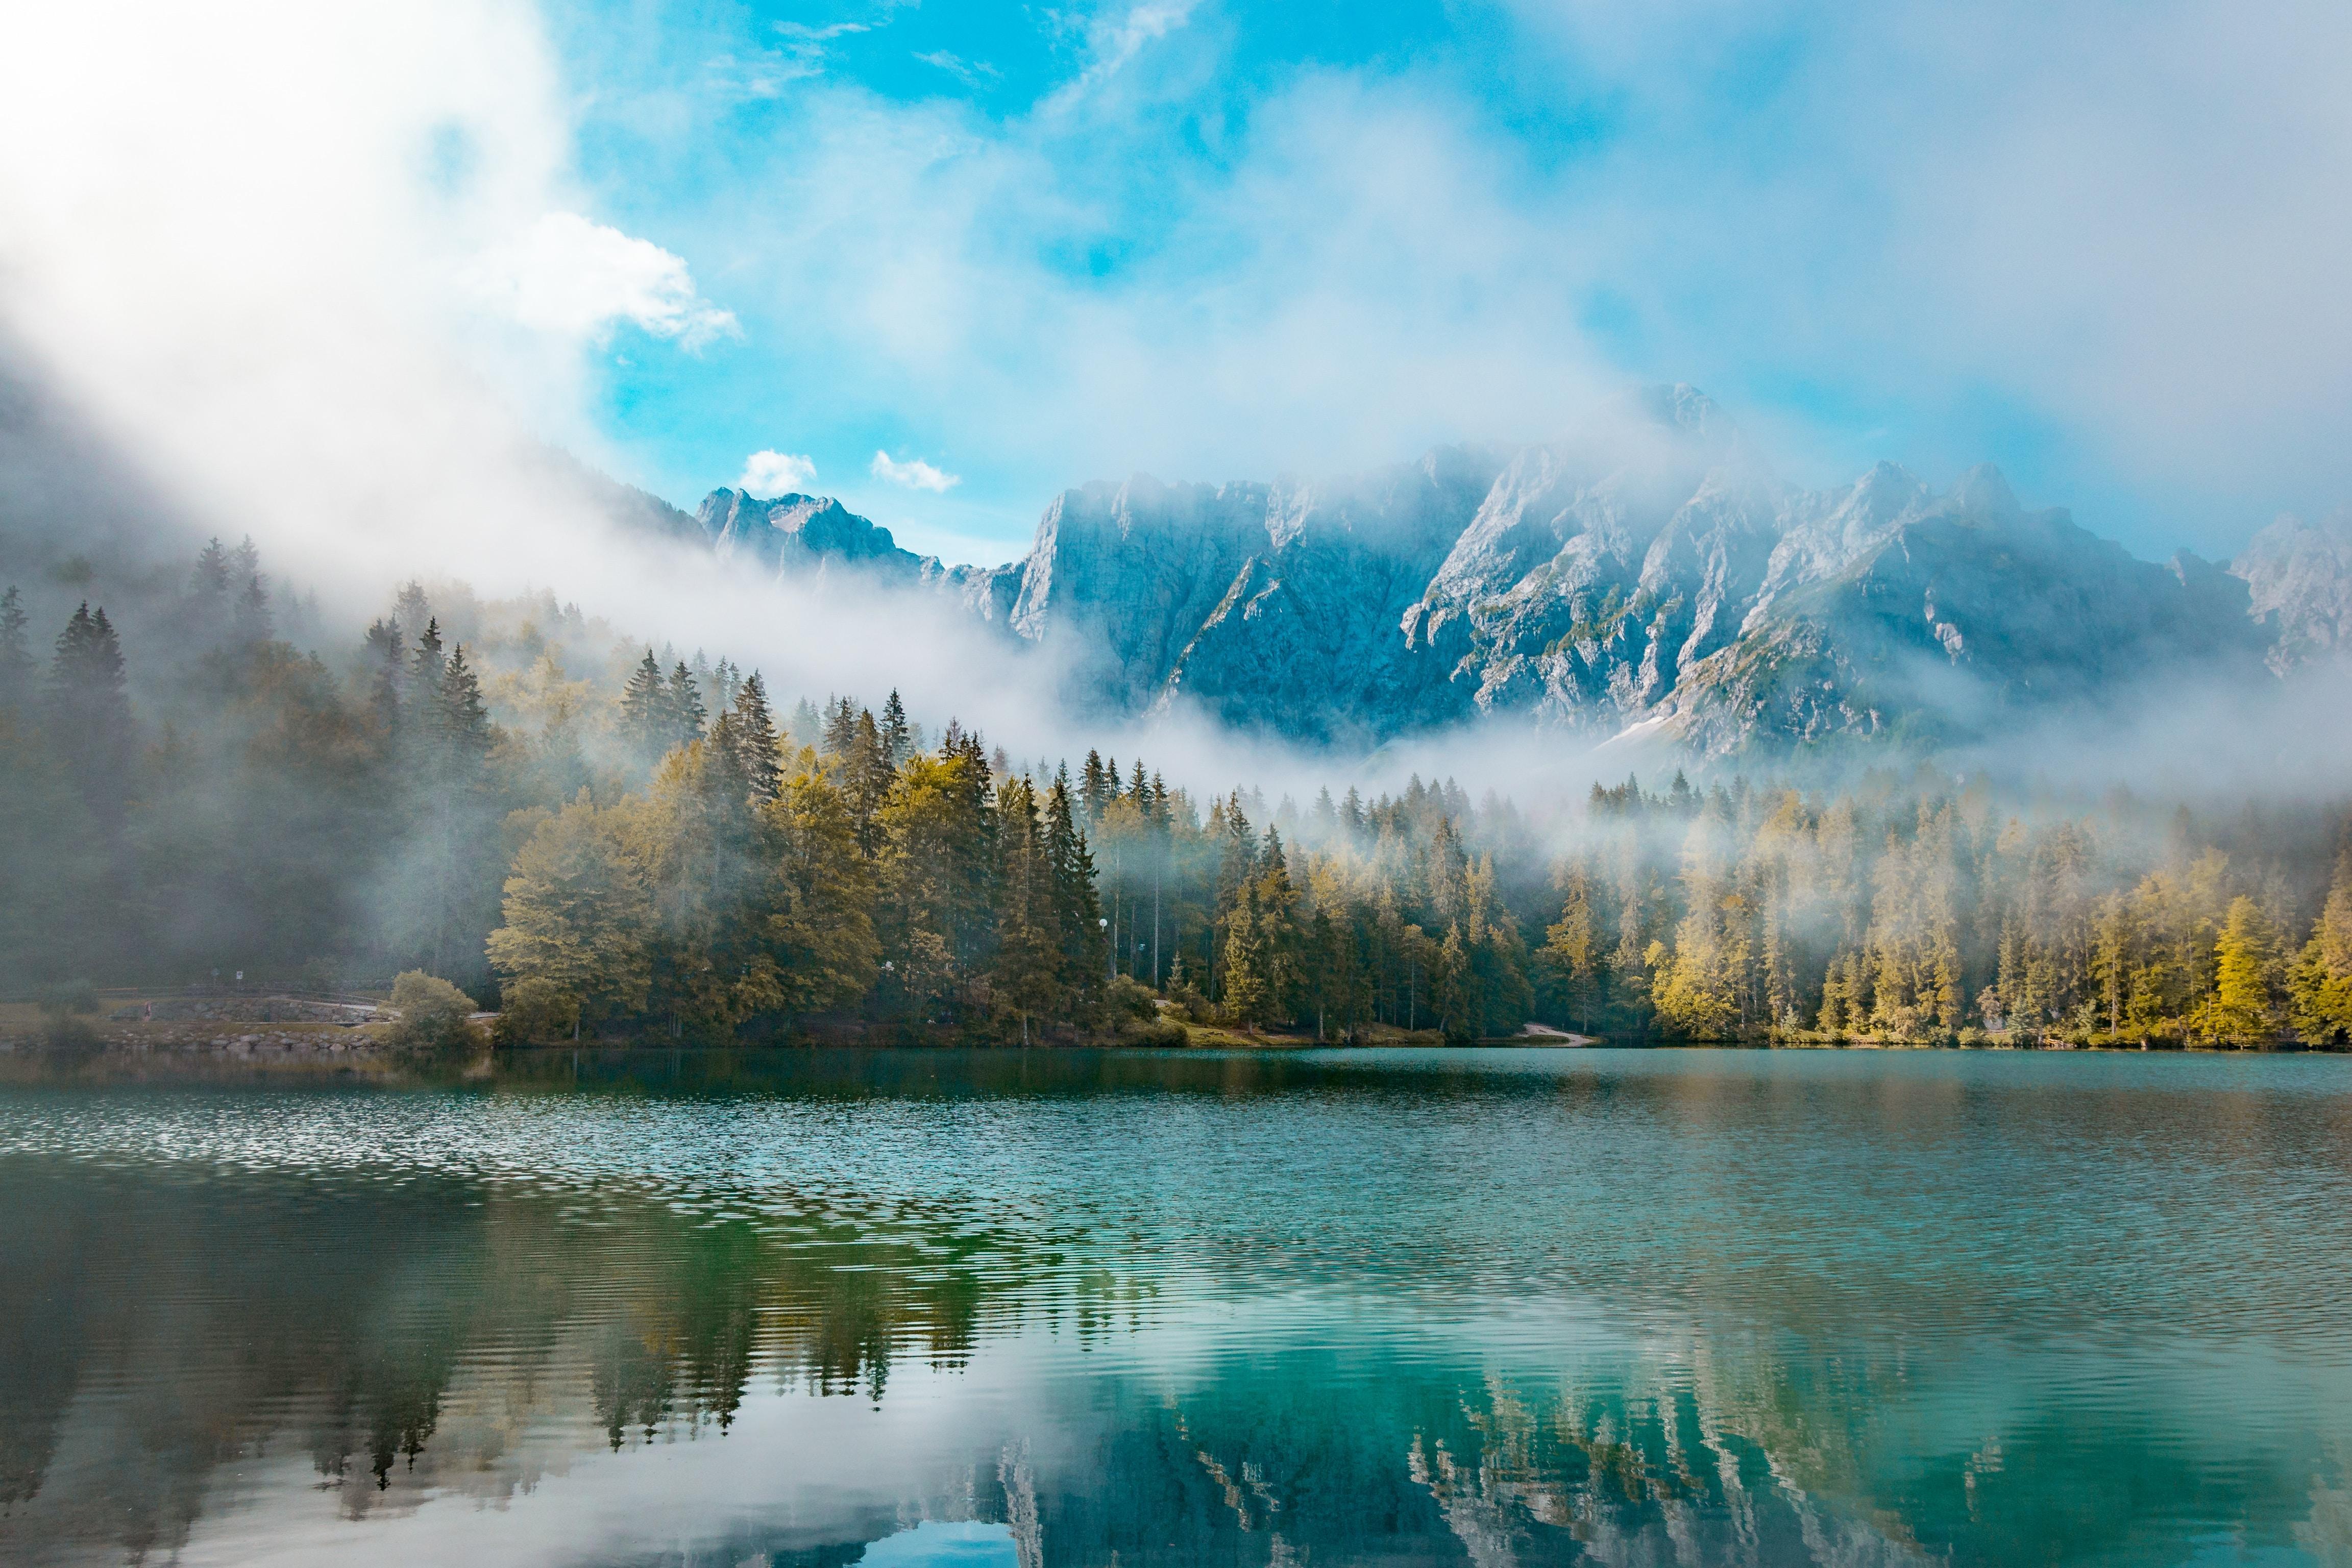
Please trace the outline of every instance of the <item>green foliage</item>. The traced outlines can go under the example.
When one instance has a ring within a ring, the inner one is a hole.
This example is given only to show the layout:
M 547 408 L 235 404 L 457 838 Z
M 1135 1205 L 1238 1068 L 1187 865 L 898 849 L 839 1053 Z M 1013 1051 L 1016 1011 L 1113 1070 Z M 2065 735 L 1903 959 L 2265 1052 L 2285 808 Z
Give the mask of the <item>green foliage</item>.
M 894 691 L 877 712 L 845 696 L 785 703 L 757 673 L 625 641 L 545 597 L 494 613 L 458 584 L 411 585 L 332 663 L 277 638 L 289 601 L 272 596 L 255 550 L 212 546 L 131 646 L 172 651 L 134 670 L 98 597 L 40 607 L 62 630 L 45 674 L 22 595 L 0 593 L 0 974 L 18 993 L 68 973 L 319 973 L 362 984 L 409 970 L 505 995 L 501 1041 L 650 1032 L 706 1041 L 869 1025 L 894 1037 L 1042 1042 L 1168 1036 L 1175 1016 L 1299 1039 L 1437 1029 L 1457 1042 L 1510 1036 L 1530 1018 L 1616 1040 L 2126 1042 L 2352 1045 L 2352 870 L 2323 882 L 2334 826 L 2312 815 L 2198 825 L 2118 797 L 2094 810 L 1993 802 L 1942 774 L 1874 774 L 1827 799 L 1729 780 L 1594 785 L 1581 818 L 1547 821 L 1550 849 L 1509 804 L 1414 778 L 1397 795 L 1321 794 L 1309 811 L 1242 789 L 1199 802 L 1130 757 L 1015 765 L 951 721 L 931 747 Z M 1589 632 L 1675 608 L 1603 601 L 1577 608 Z
M 547 979 L 532 977 L 515 981 L 502 988 L 500 1010 L 491 1027 L 493 1044 L 501 1048 L 551 1044 L 578 1037 L 581 1017 L 580 998 Z
M 479 1031 L 468 1020 L 475 1008 L 472 998 L 454 984 L 419 970 L 410 970 L 396 977 L 391 992 L 390 1005 L 399 1016 L 389 1036 L 395 1048 L 413 1055 L 447 1058 L 471 1055 L 485 1045 Z

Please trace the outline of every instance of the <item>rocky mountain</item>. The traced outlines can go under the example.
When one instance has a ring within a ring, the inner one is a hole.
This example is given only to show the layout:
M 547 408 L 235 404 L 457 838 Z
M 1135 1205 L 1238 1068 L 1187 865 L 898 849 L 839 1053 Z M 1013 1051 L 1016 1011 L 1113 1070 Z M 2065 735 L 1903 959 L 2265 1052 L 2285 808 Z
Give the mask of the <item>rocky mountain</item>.
M 1412 463 L 1332 482 L 1087 484 L 1049 505 L 1024 560 L 995 568 L 950 567 L 898 548 L 889 533 L 820 498 L 714 492 L 698 515 L 712 546 L 771 572 L 853 573 L 937 595 L 1055 658 L 1075 704 L 1120 713 L 1192 703 L 1227 723 L 1307 738 L 1368 742 L 1486 713 L 1518 713 L 1588 733 L 1662 731 L 1712 752 L 1844 737 L 1967 738 L 2041 708 L 2117 696 L 2187 670 L 2246 673 L 2352 639 L 2352 522 L 2280 522 L 2230 570 L 2186 554 L 2153 564 L 2074 524 L 2063 510 L 2024 510 L 1997 470 L 1980 467 L 1941 492 L 1891 463 L 1825 492 L 1789 485 L 1704 395 L 1683 385 L 1628 396 L 1561 440 L 1515 449 L 1444 447 Z
M 2254 614 L 2273 619 L 2277 632 L 2268 658 L 2273 668 L 2283 674 L 2299 667 L 2352 653 L 2352 508 L 2345 508 L 2315 524 L 2284 514 L 2255 536 L 2229 570 L 2247 584 Z

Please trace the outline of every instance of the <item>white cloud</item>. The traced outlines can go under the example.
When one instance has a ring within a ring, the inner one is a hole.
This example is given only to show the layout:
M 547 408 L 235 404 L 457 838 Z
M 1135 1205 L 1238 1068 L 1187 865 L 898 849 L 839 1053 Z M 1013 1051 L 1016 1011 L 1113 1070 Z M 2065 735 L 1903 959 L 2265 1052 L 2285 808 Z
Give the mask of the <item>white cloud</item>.
M 869 469 L 875 477 L 907 489 L 942 493 L 961 482 L 959 476 L 946 473 L 924 460 L 916 459 L 902 463 L 892 460 L 886 452 L 877 450 Z
M 652 243 L 569 212 L 545 213 L 526 233 L 488 249 L 469 275 L 479 292 L 526 327 L 583 339 L 599 337 L 621 321 L 634 324 L 649 333 L 694 348 L 722 335 L 740 335 L 735 316 L 699 297 L 685 260 Z
M 803 491 L 814 484 L 817 470 L 812 458 L 767 449 L 751 454 L 746 460 L 742 473 L 736 483 L 738 489 L 761 499 L 772 499 L 781 495 Z

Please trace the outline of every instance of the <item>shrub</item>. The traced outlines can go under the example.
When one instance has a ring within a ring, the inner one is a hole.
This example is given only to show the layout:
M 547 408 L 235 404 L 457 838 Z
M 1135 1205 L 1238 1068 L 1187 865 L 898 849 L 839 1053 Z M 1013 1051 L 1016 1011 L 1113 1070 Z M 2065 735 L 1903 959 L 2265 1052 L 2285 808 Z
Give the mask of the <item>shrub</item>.
M 575 1038 L 581 1015 L 579 997 L 549 980 L 532 976 L 504 986 L 501 997 L 501 1010 L 492 1026 L 492 1041 L 499 1048 L 547 1044 Z
M 468 1020 L 475 1008 L 472 998 L 450 983 L 415 969 L 397 975 L 391 993 L 391 1006 L 400 1014 L 390 1038 L 396 1048 L 419 1055 L 453 1056 L 471 1054 L 481 1047 L 481 1033 Z
M 1112 1019 L 1122 1022 L 1131 1019 L 1148 1021 L 1157 1017 L 1157 1001 L 1151 990 L 1129 976 L 1122 974 L 1113 979 L 1106 992 L 1106 1004 Z
M 54 1026 L 60 1025 L 70 1017 L 95 1015 L 100 1009 L 100 1002 L 93 983 L 86 978 L 58 983 L 44 988 L 38 995 L 37 1004 L 45 1018 Z
M 1116 1035 L 1117 1042 L 1122 1046 L 1147 1047 L 1181 1047 L 1189 1044 L 1189 1035 L 1183 1025 L 1170 1018 L 1156 1016 L 1147 1021 L 1129 1017 L 1120 1019 Z

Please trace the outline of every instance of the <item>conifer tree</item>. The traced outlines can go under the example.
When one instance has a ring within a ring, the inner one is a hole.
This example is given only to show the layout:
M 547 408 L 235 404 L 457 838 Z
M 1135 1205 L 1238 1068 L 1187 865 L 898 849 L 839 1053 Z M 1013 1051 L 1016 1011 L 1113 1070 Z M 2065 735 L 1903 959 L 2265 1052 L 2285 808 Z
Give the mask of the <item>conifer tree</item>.
M 1223 1005 L 1234 1020 L 1254 1032 L 1268 1019 L 1272 1007 L 1271 991 L 1265 967 L 1265 953 L 1258 927 L 1255 888 L 1245 883 L 1225 918 L 1223 960 Z
M 1045 801 L 1044 847 L 1052 876 L 1052 904 L 1062 957 L 1059 980 L 1070 1016 L 1087 1022 L 1107 975 L 1108 958 L 1092 858 L 1086 839 L 1074 819 L 1072 795 L 1066 772 L 1051 786 Z
M 850 757 L 857 734 L 857 708 L 850 698 L 839 697 L 833 700 L 825 710 L 821 749 L 827 758 L 839 760 Z
M 852 1005 L 873 989 L 881 958 L 874 921 L 874 885 L 868 866 L 857 852 L 847 810 L 837 789 L 822 772 L 803 769 L 788 777 L 761 812 L 779 853 L 778 873 L 787 896 L 768 921 L 768 938 L 777 959 L 784 1008 L 793 1013 L 820 1013 Z
M 393 619 L 404 627 L 419 627 L 436 619 L 429 599 L 420 583 L 413 579 L 398 589 L 394 601 Z
M 2252 899 L 2241 895 L 2231 902 L 2225 924 L 2216 942 L 2216 980 L 2212 996 L 2200 1011 L 2199 1029 L 2204 1038 L 2222 1043 L 2256 1044 L 2269 1040 L 2275 1027 L 2272 981 L 2274 937 L 2271 923 Z
M 86 601 L 80 605 L 57 640 L 47 694 L 48 742 L 94 820 L 110 830 L 122 824 L 129 792 L 133 741 L 123 658 L 116 634 L 102 606 L 93 614 Z
M 910 729 L 898 691 L 894 687 L 887 698 L 878 725 L 879 737 L 888 766 L 893 770 L 901 767 L 914 750 Z
M 1000 789 L 997 813 L 1000 858 L 994 958 L 991 972 L 991 993 L 999 1010 L 1016 1027 L 1023 1045 L 1033 1043 L 1035 1026 L 1057 1013 L 1062 998 L 1063 952 L 1056 927 L 1055 875 L 1038 814 L 1034 789 L 1026 778 L 1015 776 Z
M 21 605 L 18 587 L 11 584 L 0 595 L 0 713 L 26 709 L 30 704 L 35 664 L 29 648 L 28 616 Z
M 761 677 L 756 669 L 736 686 L 730 711 L 734 721 L 732 734 L 739 754 L 739 761 L 755 801 L 773 799 L 779 781 L 778 739 Z
M 388 757 L 398 743 L 401 723 L 401 686 L 405 650 L 399 621 L 378 619 L 371 623 L 366 635 L 370 671 L 369 706 L 384 754 Z
M 1106 788 L 1104 763 L 1098 751 L 1090 748 L 1086 757 L 1080 777 L 1079 802 L 1086 819 L 1090 826 L 1099 823 L 1108 795 L 1116 788 L 1116 774 L 1114 770 L 1110 790 Z
M 649 766 L 667 752 L 673 742 L 674 731 L 669 716 L 667 689 L 650 647 L 627 680 L 619 701 L 618 725 L 624 742 L 643 765 Z
M 703 738 L 708 714 L 696 679 L 682 659 L 673 668 L 664 696 L 670 746 L 683 746 Z
M 259 569 L 259 552 L 248 534 L 229 555 L 227 565 L 236 597 L 232 617 L 232 638 L 238 645 L 247 646 L 269 640 L 275 634 L 274 617 L 271 612 L 267 576 Z
M 441 685 L 446 659 L 436 619 L 427 618 L 424 632 L 411 656 L 407 708 L 427 731 L 439 721 L 441 708 Z
M 2348 846 L 2337 858 L 2328 894 L 2310 937 L 2297 959 L 2291 980 L 2290 1017 L 2298 1037 L 2310 1045 L 2352 1045 L 2352 846 Z

